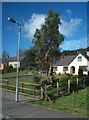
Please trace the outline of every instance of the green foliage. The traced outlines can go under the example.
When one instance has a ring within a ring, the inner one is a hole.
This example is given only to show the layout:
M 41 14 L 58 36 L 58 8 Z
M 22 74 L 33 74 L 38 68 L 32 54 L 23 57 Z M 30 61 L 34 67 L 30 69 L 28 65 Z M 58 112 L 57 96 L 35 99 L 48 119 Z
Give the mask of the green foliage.
M 11 66 L 6 65 L 4 68 L 4 73 L 9 73 L 13 71 L 13 67 Z
M 39 82 L 41 78 L 42 77 L 37 76 L 33 76 L 33 79 L 34 83 L 39 83 Z
M 41 29 L 36 29 L 36 32 L 35 32 L 33 41 L 34 45 L 32 49 L 31 47 L 31 49 L 27 51 L 26 56 L 27 56 L 26 58 L 29 64 L 31 63 L 37 65 L 35 66 L 43 72 L 46 72 L 48 77 L 50 65 L 51 67 L 52 65 L 55 60 L 60 54 L 59 47 L 63 40 L 64 40 L 64 36 L 59 32 L 59 25 L 61 25 L 60 18 L 58 13 L 54 11 L 49 11 L 47 17 L 45 18 L 45 22 L 41 27 Z
M 81 77 L 83 77 L 83 71 L 80 67 L 78 71 L 78 76 Z
M 62 89 L 66 91 L 68 87 L 67 83 L 68 85 L 68 77 L 65 75 L 61 75 L 59 79 L 59 85 Z
M 75 76 L 71 76 L 70 81 L 70 85 L 71 83 L 70 88 L 70 92 L 73 92 L 73 90 L 76 91 L 77 89 L 77 81 L 76 83 L 77 79 Z
M 67 91 L 68 89 L 68 80 L 70 80 L 70 92 L 73 92 L 73 90 L 76 91 L 77 89 L 77 83 L 76 82 L 77 76 L 74 76 L 70 74 L 63 74 L 65 75 L 60 75 L 55 78 L 58 79 L 59 79 L 59 85 L 63 90 Z
M 31 48 L 31 49 L 26 51 L 25 53 L 27 65 L 30 66 L 28 65 L 34 66 L 35 64 L 35 58 L 36 52 L 34 48 L 35 47 Z
M 48 85 L 50 83 L 48 82 L 46 77 L 42 77 L 41 76 L 40 83 L 43 87 L 45 84 Z

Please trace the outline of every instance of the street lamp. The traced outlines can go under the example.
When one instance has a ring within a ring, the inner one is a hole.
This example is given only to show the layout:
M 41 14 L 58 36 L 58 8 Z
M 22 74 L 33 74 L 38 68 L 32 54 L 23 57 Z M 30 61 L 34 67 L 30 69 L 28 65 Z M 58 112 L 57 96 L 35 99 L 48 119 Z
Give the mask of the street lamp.
M 17 59 L 17 71 L 16 84 L 16 102 L 18 102 L 18 87 L 19 75 L 19 53 L 20 45 L 21 33 L 21 24 L 15 20 L 11 18 L 8 18 L 8 21 L 14 23 L 16 23 L 17 24 L 19 28 L 18 37 L 18 46 Z

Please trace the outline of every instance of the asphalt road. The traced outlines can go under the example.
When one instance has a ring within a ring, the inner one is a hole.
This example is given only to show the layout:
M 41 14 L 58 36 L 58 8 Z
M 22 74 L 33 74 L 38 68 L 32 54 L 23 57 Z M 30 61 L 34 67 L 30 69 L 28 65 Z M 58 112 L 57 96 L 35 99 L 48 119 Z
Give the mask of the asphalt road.
M 12 100 L 4 98 L 3 97 L 2 107 L 3 105 L 2 109 L 3 115 L 8 116 L 12 118 L 78 118 L 75 116 L 73 116 L 67 113 L 57 111 L 48 109 L 46 108 L 35 106 L 33 106 L 33 105 L 29 103 L 30 104 L 20 102 L 16 102 Z

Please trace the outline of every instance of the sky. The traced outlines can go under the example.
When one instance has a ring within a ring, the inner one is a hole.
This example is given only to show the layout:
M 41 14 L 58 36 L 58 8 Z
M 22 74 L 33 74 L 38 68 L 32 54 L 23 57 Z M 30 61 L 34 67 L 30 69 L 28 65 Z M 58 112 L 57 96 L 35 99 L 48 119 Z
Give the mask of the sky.
M 7 51 L 10 56 L 16 56 L 17 51 L 18 37 L 18 25 L 14 23 L 9 22 L 7 19 L 10 17 L 20 22 L 22 26 L 21 33 L 20 49 L 28 49 L 32 47 L 33 45 L 32 41 L 36 28 L 40 29 L 42 24 L 44 24 L 45 18 L 46 17 L 49 10 L 54 10 L 58 12 L 60 16 L 61 22 L 62 23 L 60 27 L 59 25 L 59 30 L 65 37 L 64 42 L 60 45 L 61 51 L 68 50 L 75 50 L 81 48 L 86 48 L 87 46 L 87 3 L 85 2 L 3 2 L 2 5 L 2 51 Z

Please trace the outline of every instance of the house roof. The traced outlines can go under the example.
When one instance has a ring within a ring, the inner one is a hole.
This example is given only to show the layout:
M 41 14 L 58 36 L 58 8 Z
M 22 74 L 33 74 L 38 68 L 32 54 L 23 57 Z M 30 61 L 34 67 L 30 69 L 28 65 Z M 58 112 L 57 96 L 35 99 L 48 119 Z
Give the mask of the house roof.
M 62 56 L 56 63 L 55 65 L 64 66 L 68 66 L 73 60 L 76 56 L 77 55 L 65 55 L 67 56 Z
M 9 62 L 12 62 L 17 61 L 17 57 L 9 57 Z M 23 56 L 22 56 L 18 59 L 20 59 L 20 61 L 25 57 Z
M 63 56 L 59 59 L 57 61 L 55 65 L 60 66 L 68 66 L 79 54 L 75 55 L 67 55 Z M 85 54 L 79 53 L 82 54 L 89 62 L 89 56 L 88 56 Z
M 17 61 L 17 57 L 10 57 L 9 60 L 9 62 L 12 62 Z M 25 57 L 23 56 L 22 56 L 18 59 L 20 59 L 20 61 Z
M 9 62 L 9 59 L 7 58 L 2 58 L 1 60 L 0 58 L 0 63 L 5 64 Z
M 82 54 L 89 62 L 89 55 L 88 57 L 85 53 L 84 55 Z
M 17 57 L 11 57 L 7 58 L 4 58 L 0 59 L 0 63 L 5 64 L 11 62 L 17 61 Z M 25 57 L 23 56 L 21 56 L 20 59 L 20 61 Z

